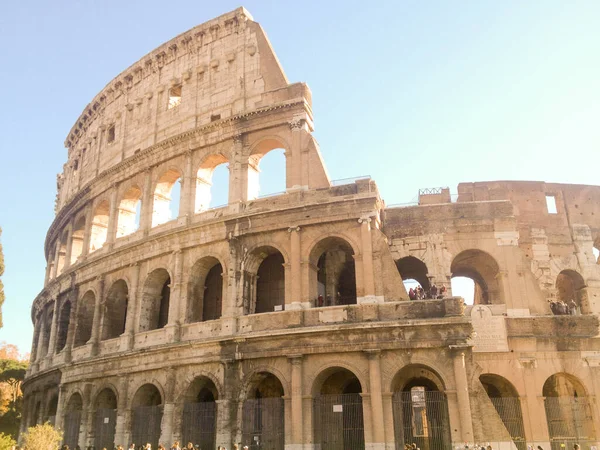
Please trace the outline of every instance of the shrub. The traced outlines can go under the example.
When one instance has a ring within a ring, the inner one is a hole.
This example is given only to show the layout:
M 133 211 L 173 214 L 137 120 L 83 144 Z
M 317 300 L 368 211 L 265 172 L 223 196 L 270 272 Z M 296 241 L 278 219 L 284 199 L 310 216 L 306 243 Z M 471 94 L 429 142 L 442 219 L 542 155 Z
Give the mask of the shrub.
M 0 433 L 0 450 L 12 450 L 12 449 L 14 445 L 15 447 L 16 443 L 9 434 L 7 435 L 3 433 Z
M 53 426 L 48 423 L 28 428 L 27 432 L 23 436 L 23 445 L 29 450 L 57 450 L 62 439 L 62 432 L 56 430 Z

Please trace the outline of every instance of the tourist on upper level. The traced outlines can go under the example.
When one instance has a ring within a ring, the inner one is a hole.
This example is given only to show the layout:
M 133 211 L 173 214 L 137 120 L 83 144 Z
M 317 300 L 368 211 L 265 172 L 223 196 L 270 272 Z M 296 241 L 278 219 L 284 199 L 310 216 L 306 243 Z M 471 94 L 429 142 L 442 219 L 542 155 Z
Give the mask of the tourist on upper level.
M 577 305 L 573 298 L 572 297 L 568 304 L 568 308 L 570 316 L 571 315 L 576 315 L 577 313 Z
M 432 284 L 431 288 L 430 286 L 430 298 L 435 299 L 437 298 L 438 290 L 437 286 L 435 284 Z
M 415 289 L 414 291 L 412 287 L 411 286 L 408 293 L 410 301 L 411 300 L 416 300 L 417 296 L 416 295 Z

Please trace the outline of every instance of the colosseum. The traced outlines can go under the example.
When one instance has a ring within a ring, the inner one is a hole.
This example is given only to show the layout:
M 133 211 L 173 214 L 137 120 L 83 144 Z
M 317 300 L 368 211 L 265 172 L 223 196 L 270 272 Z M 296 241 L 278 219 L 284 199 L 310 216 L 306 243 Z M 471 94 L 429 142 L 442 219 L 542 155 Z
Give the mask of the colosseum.
M 600 270 L 594 248 L 600 248 L 600 187 L 527 181 L 459 183 L 457 199 L 445 188 L 420 190 L 417 205 L 386 206 L 374 181 L 367 177 L 331 182 L 314 137 L 311 92 L 305 83 L 289 83 L 262 28 L 242 7 L 185 32 L 154 50 L 117 76 L 87 105 L 65 139 L 69 157 L 57 181 L 56 216 L 44 240 L 47 265 L 44 288 L 33 302 L 31 317 L 35 327 L 30 368 L 23 386 L 25 410 L 21 429 L 48 421 L 64 431 L 64 443 L 71 448 L 92 449 L 192 442 L 203 450 L 240 443 L 252 449 L 393 450 L 414 442 L 421 450 L 444 450 L 485 445 L 500 450 L 541 446 L 543 450 L 567 450 L 576 443 L 593 450 L 600 442 Z M 273 149 L 284 149 L 286 192 L 267 197 L 259 196 L 260 159 Z M 228 203 L 213 207 L 211 188 L 216 167 L 228 167 Z M 452 294 L 452 277 L 469 277 L 475 285 L 473 305 Z M 422 299 L 404 286 L 411 279 L 422 287 Z

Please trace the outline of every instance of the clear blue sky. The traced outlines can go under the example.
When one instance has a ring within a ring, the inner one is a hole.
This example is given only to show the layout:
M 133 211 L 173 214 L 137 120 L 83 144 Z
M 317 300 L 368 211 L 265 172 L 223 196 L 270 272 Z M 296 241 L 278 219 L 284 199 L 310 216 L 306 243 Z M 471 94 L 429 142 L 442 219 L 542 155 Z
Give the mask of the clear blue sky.
M 371 174 L 388 203 L 410 202 L 422 187 L 450 186 L 454 189 L 459 181 L 527 179 L 590 184 L 599 183 L 600 143 L 600 3 L 596 1 L 373 1 L 284 1 L 248 0 L 244 5 L 267 32 L 290 81 L 308 81 L 313 93 L 316 134 L 332 179 Z M 43 241 L 53 216 L 56 177 L 66 159 L 63 140 L 85 106 L 107 82 L 151 50 L 185 30 L 241 5 L 238 1 L 72 0 L 40 1 L 0 1 L 0 153 L 0 223 L 6 262 L 4 320 L 0 338 L 29 351 L 32 333 L 30 304 L 43 285 L 44 270 Z

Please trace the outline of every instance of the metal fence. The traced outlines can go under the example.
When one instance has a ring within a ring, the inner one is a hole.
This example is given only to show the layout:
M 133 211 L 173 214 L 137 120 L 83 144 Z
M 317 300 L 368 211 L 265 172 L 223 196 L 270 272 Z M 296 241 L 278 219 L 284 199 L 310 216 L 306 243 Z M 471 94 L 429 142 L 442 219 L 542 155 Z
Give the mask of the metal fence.
M 195 445 L 199 445 L 199 449 L 212 449 L 216 448 L 215 444 L 216 434 L 216 406 L 215 402 L 202 402 L 200 403 L 187 403 L 184 405 L 182 425 L 182 442 L 185 446 L 186 442 L 191 442 Z
M 81 411 L 75 410 L 77 411 L 68 411 L 64 416 L 63 429 L 64 427 L 63 443 L 71 449 L 75 449 L 78 444 L 80 428 L 81 420 Z
M 96 412 L 94 432 L 94 445 L 96 449 L 111 449 L 115 447 L 114 443 L 117 412 L 116 409 L 99 408 Z
M 362 398 L 360 394 L 342 394 L 338 395 L 322 395 L 314 399 L 313 408 L 313 423 L 315 439 L 315 444 L 322 450 L 364 450 L 365 446 Z
M 280 397 L 270 398 L 248 399 L 244 401 L 242 408 L 242 441 L 243 445 L 248 445 L 250 450 L 283 450 L 285 446 L 284 413 L 284 400 Z
M 545 407 L 549 433 L 552 450 L 564 450 L 569 448 L 573 448 L 573 444 L 579 443 L 583 450 L 589 449 L 594 442 L 594 429 L 590 405 L 586 397 L 547 397 L 545 400 Z
M 522 413 L 520 401 L 518 397 L 505 397 L 501 398 L 490 398 L 490 399 L 511 437 L 511 438 L 518 450 L 526 450 L 527 446 L 524 429 Z
M 152 448 L 158 448 L 158 443 L 161 431 L 162 411 L 162 406 L 158 405 L 159 406 L 141 406 L 133 409 L 132 440 L 137 446 L 148 443 L 152 444 Z
M 393 397 L 393 412 L 396 449 L 403 449 L 405 444 L 415 444 L 422 450 L 451 450 L 451 439 L 447 399 L 444 393 L 435 391 L 420 391 L 414 392 L 407 391 L 403 392 L 396 392 Z

